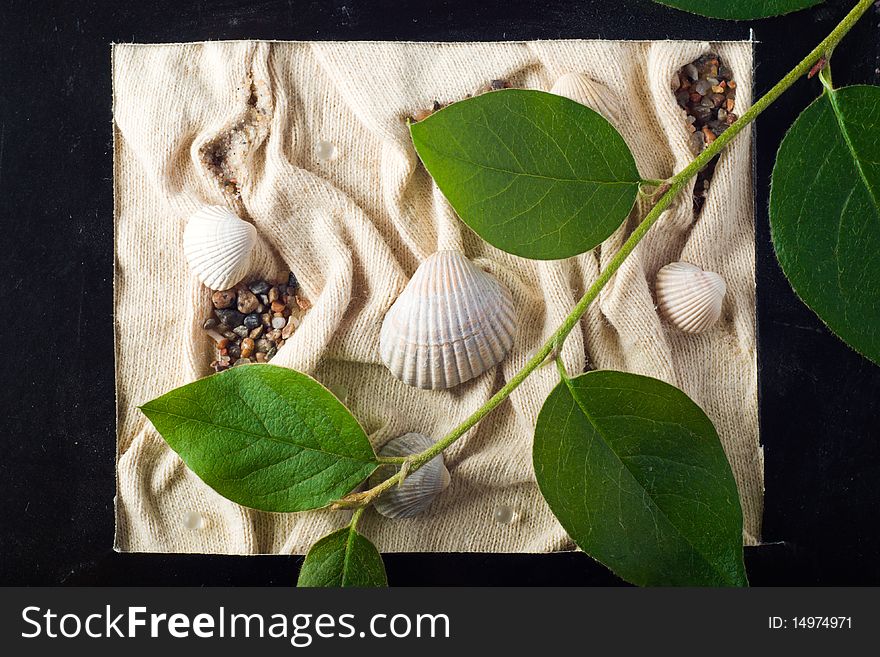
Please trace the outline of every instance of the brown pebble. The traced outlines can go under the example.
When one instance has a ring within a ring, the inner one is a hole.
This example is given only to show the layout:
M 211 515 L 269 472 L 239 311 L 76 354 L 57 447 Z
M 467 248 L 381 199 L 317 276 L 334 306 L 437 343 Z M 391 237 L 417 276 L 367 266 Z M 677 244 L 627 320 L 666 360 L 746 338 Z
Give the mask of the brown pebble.
M 217 346 L 221 351 L 227 349 L 230 343 L 229 339 L 225 338 L 223 338 L 217 342 Z
M 215 308 L 222 309 L 230 308 L 235 302 L 236 296 L 235 290 L 225 290 L 213 292 L 211 299 Z
M 273 286 L 269 291 L 267 299 L 269 304 L 273 303 L 279 299 L 281 295 L 280 291 L 278 286 Z
M 259 300 L 253 292 L 246 288 L 242 288 L 238 290 L 237 301 L 237 307 L 239 312 L 246 315 L 256 311 L 260 304 Z
M 274 342 L 278 342 L 282 338 L 283 332 L 277 329 L 274 329 L 266 333 L 266 338 Z
M 262 325 L 252 330 L 249 335 L 250 338 L 255 340 L 261 337 L 265 329 Z
M 250 338 L 244 338 L 241 343 L 241 354 L 242 358 L 249 358 L 252 354 L 254 350 L 255 346 L 254 340 Z
M 257 362 L 262 363 L 264 363 L 268 361 L 266 353 L 258 352 L 255 357 Z
M 735 105 L 735 100 L 731 98 L 728 98 L 726 102 L 726 109 L 729 113 L 730 112 L 734 109 Z
M 706 142 L 710 144 L 716 140 L 716 136 L 711 130 L 708 126 L 704 126 L 702 131 L 706 138 Z
M 724 92 L 724 87 L 720 85 L 716 85 L 711 88 L 714 93 L 717 94 L 723 94 Z
M 732 81 L 729 81 L 727 86 L 728 86 L 729 89 L 736 89 L 737 85 L 735 81 L 731 80 Z
M 301 296 L 297 294 L 295 296 L 296 302 L 301 311 L 308 311 L 311 307 L 311 303 L 306 298 Z
M 280 333 L 280 337 L 286 340 L 292 335 L 294 331 L 297 327 L 296 325 L 297 323 L 293 316 L 288 318 L 287 323 L 283 329 Z
M 260 317 L 262 324 L 267 328 L 271 326 L 271 322 L 272 318 L 271 314 L 267 313 L 263 313 Z
M 255 346 L 257 353 L 264 353 L 268 352 L 271 347 L 274 346 L 272 342 L 266 338 L 262 338 L 255 342 Z
M 282 313 L 286 308 L 285 304 L 277 300 L 271 303 L 271 310 L 275 313 Z
M 700 102 L 702 99 L 702 95 L 698 93 L 694 92 L 690 94 L 690 98 L 691 102 L 696 103 Z

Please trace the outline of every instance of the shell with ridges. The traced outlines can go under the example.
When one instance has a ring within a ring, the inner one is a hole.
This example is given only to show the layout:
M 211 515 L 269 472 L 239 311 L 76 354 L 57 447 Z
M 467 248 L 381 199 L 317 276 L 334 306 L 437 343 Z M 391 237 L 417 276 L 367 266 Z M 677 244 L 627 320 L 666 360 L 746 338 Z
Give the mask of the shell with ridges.
M 402 484 L 395 486 L 378 498 L 373 504 L 377 512 L 386 517 L 396 519 L 413 517 L 425 511 L 439 494 L 449 486 L 450 478 L 441 453 L 419 469 L 406 476 Z M 408 433 L 391 440 L 378 452 L 381 457 L 408 457 L 421 452 L 433 446 L 435 441 L 425 435 L 417 433 Z M 397 466 L 382 466 L 371 477 L 369 482 L 371 487 L 379 484 L 397 471 Z
M 565 73 L 556 81 L 551 89 L 551 93 L 566 97 L 590 108 L 602 115 L 613 124 L 619 122 L 619 104 L 614 93 L 604 85 L 581 73 Z
M 498 280 L 475 265 L 462 253 L 452 250 L 441 250 L 426 259 L 415 272 L 411 280 L 384 318 L 380 334 L 380 356 L 390 371 L 406 384 L 425 389 L 449 388 L 476 377 L 498 364 L 512 347 L 515 331 L 515 314 L 511 294 Z
M 213 290 L 226 290 L 238 283 L 247 275 L 252 251 L 256 241 L 256 230 L 252 224 L 242 220 L 227 208 L 220 206 L 205 206 L 191 216 L 184 231 L 183 245 L 185 255 L 191 269 L 205 286 Z
M 679 330 L 689 333 L 699 333 L 712 327 L 720 318 L 726 287 L 724 279 L 717 273 L 706 271 L 695 265 L 685 262 L 676 262 L 665 266 L 657 274 L 655 288 L 658 306 L 662 314 Z

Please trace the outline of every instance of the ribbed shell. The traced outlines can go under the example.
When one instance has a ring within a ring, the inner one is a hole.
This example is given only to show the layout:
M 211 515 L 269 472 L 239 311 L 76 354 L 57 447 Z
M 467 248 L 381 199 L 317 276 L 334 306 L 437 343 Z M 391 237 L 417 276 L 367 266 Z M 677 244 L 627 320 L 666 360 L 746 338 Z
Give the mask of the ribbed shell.
M 662 314 L 679 330 L 690 333 L 698 333 L 709 329 L 717 322 L 721 315 L 723 300 L 726 293 L 726 283 L 718 273 L 705 271 L 695 265 L 685 262 L 676 262 L 665 266 L 657 274 L 655 289 L 658 306 Z
M 247 275 L 252 251 L 256 240 L 256 230 L 253 225 L 242 220 L 224 206 L 205 206 L 191 216 L 185 228 L 183 243 L 185 255 L 191 269 L 203 284 L 213 290 L 226 290 L 238 283 Z
M 421 264 L 404 290 L 385 316 L 380 333 L 380 356 L 391 372 L 406 384 L 425 389 L 449 388 L 476 377 L 498 364 L 512 347 L 515 331 L 515 314 L 511 294 L 497 279 L 483 271 L 458 251 L 444 250 L 433 254 Z
M 376 511 L 389 518 L 409 518 L 424 512 L 439 494 L 448 487 L 451 479 L 441 453 L 419 469 L 405 477 L 403 484 L 392 488 L 374 501 Z M 380 450 L 379 455 L 386 457 L 392 456 L 407 457 L 425 450 L 434 445 L 434 441 L 425 435 L 417 433 L 408 433 L 390 441 Z M 396 466 L 383 466 L 370 478 L 370 486 L 377 485 L 396 472 Z
M 615 93 L 602 84 L 581 73 L 566 73 L 557 80 L 551 89 L 551 93 L 566 97 L 590 108 L 599 113 L 612 123 L 616 124 L 619 120 L 620 115 L 619 108 L 619 102 Z

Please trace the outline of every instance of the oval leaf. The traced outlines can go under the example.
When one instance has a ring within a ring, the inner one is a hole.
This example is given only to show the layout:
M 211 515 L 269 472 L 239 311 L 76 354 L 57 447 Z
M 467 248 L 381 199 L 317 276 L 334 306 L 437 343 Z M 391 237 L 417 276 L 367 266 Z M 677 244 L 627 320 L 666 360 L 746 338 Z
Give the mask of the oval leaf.
M 728 19 L 746 20 L 770 17 L 790 13 L 820 4 L 824 0 L 674 0 L 654 0 L 658 3 L 708 17 Z
M 677 388 L 655 379 L 621 372 L 595 371 L 561 382 L 550 394 L 538 416 L 533 454 L 536 477 L 541 491 L 555 515 L 578 546 L 624 579 L 638 585 L 677 585 L 738 586 L 747 584 L 743 561 L 741 508 L 735 481 L 714 427 L 702 410 Z
M 640 180 L 633 156 L 623 139 L 609 122 L 593 110 L 561 96 L 533 90 L 511 89 L 491 92 L 453 104 L 410 126 L 412 138 L 420 159 L 463 221 L 486 241 L 507 252 L 532 259 L 562 259 L 589 251 L 608 237 L 628 216 L 636 198 Z
M 370 541 L 351 527 L 346 527 L 322 538 L 311 547 L 300 570 L 297 587 L 387 587 L 387 578 L 381 555 Z
M 193 472 L 224 497 L 244 506 L 271 512 L 292 512 L 320 508 L 348 493 L 368 477 L 379 464 L 367 437 L 355 418 L 325 387 L 305 374 L 277 366 L 256 364 L 234 368 L 180 387 L 144 405 L 141 409 L 159 432 Z
M 773 172 L 770 207 L 772 237 L 778 260 L 796 293 L 833 331 L 859 353 L 880 365 L 880 129 L 880 87 L 856 86 L 827 92 L 811 104 L 797 119 L 782 142 Z

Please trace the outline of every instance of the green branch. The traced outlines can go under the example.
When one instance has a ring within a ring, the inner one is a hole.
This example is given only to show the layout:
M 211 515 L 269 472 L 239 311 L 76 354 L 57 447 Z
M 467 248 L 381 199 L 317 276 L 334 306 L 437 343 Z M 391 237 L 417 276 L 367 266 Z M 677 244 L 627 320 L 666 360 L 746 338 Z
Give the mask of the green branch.
M 592 303 L 655 223 L 694 176 L 716 156 L 743 130 L 800 78 L 807 74 L 815 63 L 822 57 L 829 59 L 835 47 L 872 5 L 875 0 L 860 0 L 835 29 L 794 68 L 725 131 L 685 168 L 667 181 L 641 181 L 661 184 L 655 195 L 659 195 L 658 200 L 555 332 L 515 375 L 482 406 L 430 448 L 410 458 L 408 472 L 412 473 L 453 444 L 504 401 L 518 386 L 554 352 L 558 354 L 562 344 Z M 333 508 L 361 508 L 398 483 L 402 477 L 400 472 L 367 491 L 347 496 L 334 504 Z

